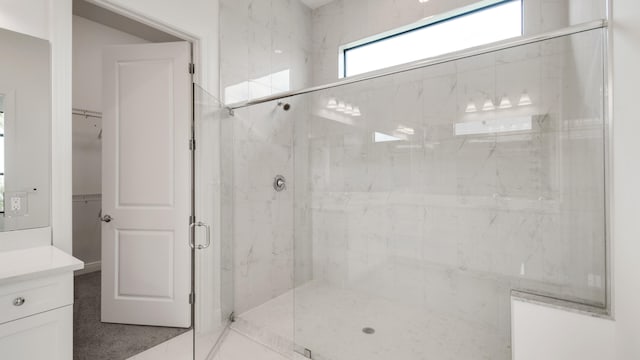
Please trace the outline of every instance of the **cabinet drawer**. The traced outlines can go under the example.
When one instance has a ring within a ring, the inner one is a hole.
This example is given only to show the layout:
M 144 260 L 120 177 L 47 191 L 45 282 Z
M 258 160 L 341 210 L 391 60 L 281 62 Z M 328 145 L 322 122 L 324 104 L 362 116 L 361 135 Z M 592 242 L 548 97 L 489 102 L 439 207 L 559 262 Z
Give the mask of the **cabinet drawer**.
M 64 306 L 73 304 L 73 273 L 40 278 L 12 283 L 0 286 L 0 324 L 46 311 Z
M 69 360 L 73 359 L 72 348 L 73 327 L 72 325 L 73 309 L 71 305 L 0 325 L 0 358 L 4 360 Z

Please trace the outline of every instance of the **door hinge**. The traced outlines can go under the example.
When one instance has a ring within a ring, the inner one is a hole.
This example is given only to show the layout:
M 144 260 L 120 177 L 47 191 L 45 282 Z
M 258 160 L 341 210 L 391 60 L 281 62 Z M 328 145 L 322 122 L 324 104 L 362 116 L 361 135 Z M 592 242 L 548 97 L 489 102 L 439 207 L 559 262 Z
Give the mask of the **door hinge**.
M 195 302 L 195 295 L 194 293 L 190 293 L 189 296 L 189 304 L 194 304 Z
M 195 74 L 195 64 L 193 63 L 189 63 L 189 73 L 191 74 Z
M 189 148 L 191 151 L 195 150 L 196 146 L 196 144 L 195 139 L 190 139 L 189 142 Z
M 191 224 L 194 224 L 196 220 L 196 217 L 194 215 L 190 215 L 189 218 L 189 226 L 191 226 Z

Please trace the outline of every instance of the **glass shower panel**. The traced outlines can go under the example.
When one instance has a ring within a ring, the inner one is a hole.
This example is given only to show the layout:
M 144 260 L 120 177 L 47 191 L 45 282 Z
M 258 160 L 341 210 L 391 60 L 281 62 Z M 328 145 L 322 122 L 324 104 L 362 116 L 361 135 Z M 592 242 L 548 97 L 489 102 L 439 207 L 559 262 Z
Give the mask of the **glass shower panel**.
M 194 360 L 208 359 L 211 352 L 231 321 L 234 307 L 233 298 L 233 248 L 232 215 L 233 157 L 231 153 L 233 136 L 233 121 L 228 112 L 213 95 L 194 84 L 194 127 L 196 143 L 195 162 L 195 190 L 194 203 L 197 222 L 202 222 L 204 226 L 194 227 L 196 249 L 194 250 L 193 287 L 195 292 L 194 315 Z M 208 244 L 206 226 L 210 226 L 210 246 Z
M 233 332 L 256 340 L 276 352 L 290 356 L 293 344 L 293 330 L 294 246 L 294 202 L 297 191 L 294 167 L 294 122 L 306 114 L 299 102 L 285 99 L 234 110 L 233 129 L 234 135 L 232 148 L 234 160 L 233 167 L 233 207 L 235 291 Z
M 605 90 L 603 31 L 598 29 L 298 96 L 284 101 L 309 104 L 295 107 L 306 111 L 295 115 L 295 209 L 294 346 L 297 352 L 319 359 L 511 359 L 510 299 L 513 289 L 600 308 L 607 306 L 605 250 Z M 266 303 L 261 308 L 266 315 L 275 304 Z

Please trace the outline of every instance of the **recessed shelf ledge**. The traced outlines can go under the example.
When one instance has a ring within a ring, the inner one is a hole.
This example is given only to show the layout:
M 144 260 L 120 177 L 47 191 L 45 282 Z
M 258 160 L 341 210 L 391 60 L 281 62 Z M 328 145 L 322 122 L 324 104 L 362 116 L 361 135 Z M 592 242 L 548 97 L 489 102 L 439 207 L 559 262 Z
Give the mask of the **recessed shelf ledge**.
M 515 300 L 552 308 L 571 312 L 587 316 L 595 317 L 610 320 L 614 320 L 611 311 L 607 307 L 603 307 L 570 301 L 520 290 L 511 290 L 511 296 L 512 300 Z

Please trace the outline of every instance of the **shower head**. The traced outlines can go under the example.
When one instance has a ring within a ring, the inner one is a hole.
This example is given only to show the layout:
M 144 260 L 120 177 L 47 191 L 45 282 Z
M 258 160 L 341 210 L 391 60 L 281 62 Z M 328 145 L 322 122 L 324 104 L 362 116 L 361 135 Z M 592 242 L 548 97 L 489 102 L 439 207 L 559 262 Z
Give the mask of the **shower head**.
M 282 106 L 285 111 L 289 111 L 291 107 L 292 106 L 288 103 L 278 102 L 277 106 Z

